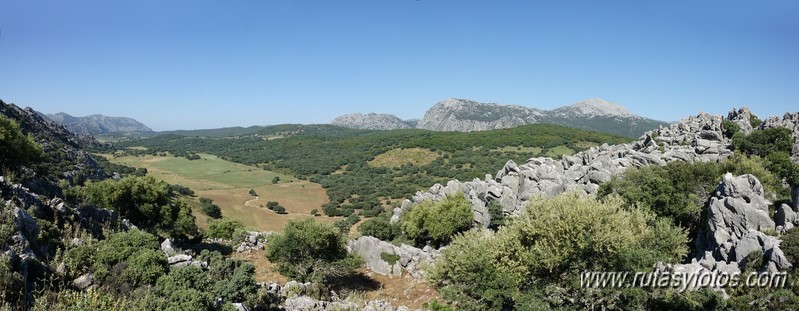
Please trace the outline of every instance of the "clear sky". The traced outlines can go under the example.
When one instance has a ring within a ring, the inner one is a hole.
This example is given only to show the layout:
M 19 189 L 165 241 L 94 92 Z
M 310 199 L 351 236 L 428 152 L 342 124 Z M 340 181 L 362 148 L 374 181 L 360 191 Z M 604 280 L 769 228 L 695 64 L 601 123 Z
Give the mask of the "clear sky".
M 386 112 L 404 118 L 421 117 L 434 102 L 451 97 L 550 109 L 595 96 L 623 105 L 639 115 L 672 121 L 703 111 L 723 115 L 733 107 L 748 106 L 763 117 L 799 110 L 799 1 L 704 1 L 686 0 L 658 1 L 553 1 L 380 0 L 140 1 L 42 1 L 0 0 L 0 99 L 47 113 L 64 112 L 77 116 L 96 114 L 133 117 L 157 130 L 207 128 L 292 123 L 327 123 L 340 114 L 358 112 Z

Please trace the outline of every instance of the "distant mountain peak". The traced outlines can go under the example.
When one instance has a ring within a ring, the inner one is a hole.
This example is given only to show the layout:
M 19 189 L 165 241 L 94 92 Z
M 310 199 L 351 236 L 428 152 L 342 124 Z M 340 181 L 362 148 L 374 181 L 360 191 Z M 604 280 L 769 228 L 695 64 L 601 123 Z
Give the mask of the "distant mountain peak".
M 580 116 L 591 117 L 603 116 L 608 117 L 616 117 L 637 118 L 639 117 L 622 106 L 605 100 L 600 98 L 591 98 L 576 103 L 569 106 L 563 107 L 553 110 L 557 114 L 570 113 L 580 115 Z
M 479 131 L 513 127 L 537 123 L 547 123 L 598 131 L 631 137 L 638 137 L 644 132 L 668 123 L 636 115 L 622 106 L 600 98 L 592 98 L 552 110 L 545 110 L 517 105 L 511 105 L 492 103 L 483 103 L 467 99 L 455 98 L 447 98 L 436 103 L 426 111 L 422 120 L 401 120 L 393 115 L 379 114 L 353 114 L 341 116 L 333 120 L 333 124 L 352 128 L 389 130 L 393 129 L 416 128 L 437 131 Z
M 346 127 L 360 129 L 385 130 L 407 129 L 416 127 L 417 120 L 403 120 L 393 114 L 373 113 L 364 114 L 358 113 L 351 114 L 346 114 L 335 118 L 330 124 Z
M 65 126 L 74 133 L 81 135 L 92 135 L 115 132 L 150 132 L 153 130 L 132 118 L 120 117 L 110 117 L 99 114 L 95 114 L 84 117 L 75 117 L 63 112 L 52 114 L 47 114 L 46 117 Z

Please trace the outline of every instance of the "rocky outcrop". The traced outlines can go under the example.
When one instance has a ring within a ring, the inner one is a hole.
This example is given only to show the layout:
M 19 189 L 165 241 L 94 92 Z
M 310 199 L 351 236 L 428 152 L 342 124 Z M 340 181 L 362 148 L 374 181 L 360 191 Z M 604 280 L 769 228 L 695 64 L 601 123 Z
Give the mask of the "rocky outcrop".
M 270 236 L 274 234 L 274 232 L 266 232 L 248 231 L 243 233 L 243 241 L 235 248 L 236 252 L 248 252 L 256 250 L 261 250 L 265 249 L 268 242 Z
M 98 180 L 103 179 L 108 176 L 99 166 L 90 153 L 82 149 L 87 147 L 100 148 L 105 146 L 90 137 L 79 137 L 72 133 L 64 126 L 46 118 L 41 114 L 30 108 L 23 108 L 0 101 L 0 114 L 18 122 L 23 133 L 32 136 L 41 147 L 45 158 L 41 161 L 47 163 L 49 167 L 54 169 L 38 173 L 37 177 L 26 181 L 25 186 L 33 189 L 39 194 L 56 196 L 60 194 L 60 189 L 54 184 L 57 179 L 65 178 L 70 181 L 81 181 L 74 178 Z
M 366 267 L 377 273 L 382 275 L 401 276 L 403 272 L 415 278 L 422 278 L 424 275 L 423 267 L 434 262 L 440 255 L 440 251 L 427 247 L 420 249 L 404 244 L 397 246 L 370 236 L 364 236 L 356 240 L 349 240 L 347 247 L 349 252 L 357 254 L 363 258 L 365 263 Z M 397 260 L 394 262 L 386 262 L 383 257 L 387 256 L 396 256 Z
M 315 285 L 309 282 L 307 283 L 302 283 L 295 281 L 290 281 L 282 286 L 276 283 L 260 283 L 259 286 L 270 294 L 285 299 L 281 305 L 282 309 L 299 311 L 344 310 L 385 311 L 406 311 L 411 310 L 404 306 L 393 307 L 390 302 L 382 300 L 373 300 L 365 301 L 352 299 L 348 297 L 344 299 L 340 299 L 336 293 L 331 291 L 331 300 L 320 300 L 310 297 L 309 291 Z
M 765 234 L 766 231 L 776 232 L 776 223 L 770 218 L 768 208 L 771 203 L 765 199 L 762 184 L 753 176 L 748 174 L 735 177 L 728 173 L 724 177 L 715 194 L 710 200 L 707 207 L 708 219 L 708 233 L 698 238 L 698 250 L 704 249 L 707 253 L 701 254 L 700 259 L 711 259 L 727 263 L 734 262 L 741 262 L 746 256 L 755 251 L 760 251 L 766 259 L 769 271 L 785 270 L 791 266 L 779 249 L 779 239 Z
M 152 132 L 152 129 L 132 118 L 120 117 L 110 117 L 98 114 L 82 117 L 74 117 L 61 111 L 60 113 L 46 115 L 48 118 L 65 126 L 72 132 L 79 135 L 86 135 L 90 136 L 98 134 L 108 133 L 131 132 Z
M 391 130 L 415 128 L 418 121 L 414 120 L 405 121 L 391 114 L 384 114 L 370 113 L 366 114 L 354 113 L 340 116 L 334 119 L 330 124 L 351 128 L 359 129 L 382 130 Z
M 689 117 L 667 127 L 646 133 L 633 143 L 610 146 L 604 145 L 558 159 L 542 157 L 532 158 L 520 166 L 511 160 L 493 177 L 488 174 L 484 180 L 477 179 L 467 182 L 452 180 L 445 186 L 438 184 L 432 186 L 428 191 L 418 193 L 394 210 L 392 221 L 398 221 L 403 211 L 424 200 L 439 200 L 447 195 L 462 192 L 472 202 L 475 222 L 487 227 L 490 221 L 487 206 L 490 201 L 498 202 L 507 216 L 519 213 L 525 208 L 529 201 L 539 195 L 552 196 L 568 191 L 576 191 L 586 194 L 595 194 L 601 184 L 622 173 L 628 168 L 655 165 L 663 166 L 672 161 L 701 162 L 717 162 L 725 159 L 732 154 L 730 147 L 731 141 L 722 135 L 722 117 L 703 113 L 693 117 Z

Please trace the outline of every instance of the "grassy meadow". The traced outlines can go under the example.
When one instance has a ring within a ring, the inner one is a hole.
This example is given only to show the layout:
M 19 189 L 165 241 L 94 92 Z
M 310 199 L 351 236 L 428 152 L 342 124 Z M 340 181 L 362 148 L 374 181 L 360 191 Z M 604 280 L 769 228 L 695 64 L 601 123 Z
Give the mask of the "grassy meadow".
M 260 231 L 280 231 L 289 220 L 311 217 L 311 211 L 316 208 L 321 214 L 321 206 L 329 201 L 325 191 L 319 184 L 298 180 L 292 176 L 269 171 L 256 167 L 227 161 L 213 155 L 200 154 L 200 160 L 190 160 L 181 157 L 163 156 L 131 156 L 115 157 L 111 155 L 102 155 L 112 162 L 138 168 L 142 167 L 148 169 L 148 174 L 172 184 L 178 184 L 191 188 L 197 197 L 206 197 L 212 199 L 222 210 L 223 216 L 241 221 L 249 228 Z M 264 207 L 268 201 L 278 201 L 286 210 L 287 214 L 278 214 Z M 195 207 L 195 215 L 200 228 L 207 228 L 207 217 Z M 318 221 L 331 223 L 341 218 L 321 216 L 316 217 Z M 252 196 L 248 193 L 250 189 L 254 189 L 258 196 Z M 271 183 L 276 176 L 280 179 L 280 183 Z

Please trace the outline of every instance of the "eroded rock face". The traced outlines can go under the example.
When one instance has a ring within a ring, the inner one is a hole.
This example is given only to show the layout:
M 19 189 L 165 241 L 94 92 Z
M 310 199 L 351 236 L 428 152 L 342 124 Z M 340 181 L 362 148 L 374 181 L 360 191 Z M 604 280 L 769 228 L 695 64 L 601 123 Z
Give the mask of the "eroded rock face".
M 704 237 L 705 246 L 699 245 L 707 251 L 698 259 L 705 260 L 713 260 L 727 263 L 736 262 L 743 264 L 743 259 L 752 252 L 759 251 L 764 255 L 767 269 L 772 272 L 788 269 L 790 265 L 779 247 L 780 240 L 776 237 L 767 235 L 763 232 L 775 230 L 777 224 L 769 216 L 768 206 L 772 203 L 764 199 L 762 186 L 755 176 L 749 175 L 733 176 L 729 172 L 724 177 L 716 192 L 707 205 L 708 221 L 708 230 Z M 778 220 L 784 223 L 787 218 L 792 217 L 784 212 L 781 220 L 778 215 Z

